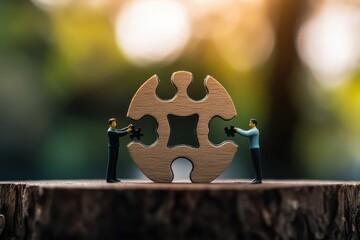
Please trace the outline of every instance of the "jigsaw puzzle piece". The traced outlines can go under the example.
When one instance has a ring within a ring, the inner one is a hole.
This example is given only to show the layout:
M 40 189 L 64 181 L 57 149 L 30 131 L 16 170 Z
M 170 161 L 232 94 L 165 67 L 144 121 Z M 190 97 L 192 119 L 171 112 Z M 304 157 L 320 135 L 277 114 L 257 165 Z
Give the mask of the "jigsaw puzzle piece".
M 209 76 L 205 79 L 204 84 L 207 91 L 205 98 L 199 101 L 195 101 L 188 96 L 187 90 L 192 80 L 192 75 L 190 72 L 180 71 L 172 74 L 172 82 L 178 90 L 177 94 L 171 100 L 163 101 L 157 97 L 156 91 L 159 81 L 156 75 L 145 82 L 136 93 L 129 107 L 128 116 L 134 120 L 138 120 L 144 116 L 148 115 L 154 118 L 159 126 L 156 131 L 158 134 L 158 138 L 151 146 L 145 146 L 142 144 L 133 142 L 128 145 L 129 152 L 132 158 L 142 172 L 150 179 L 155 182 L 171 182 L 173 178 L 173 174 L 171 169 L 171 165 L 174 160 L 181 157 L 187 158 L 193 165 L 193 170 L 190 177 L 193 182 L 210 182 L 220 175 L 231 162 L 235 154 L 237 147 L 233 142 L 228 141 L 220 145 L 214 145 L 208 140 L 209 128 L 209 123 L 213 117 L 218 116 L 225 120 L 229 120 L 236 116 L 236 109 L 230 97 L 222 85 L 213 78 Z M 194 148 L 187 146 L 180 146 L 168 148 L 167 145 L 170 133 L 170 128 L 167 116 L 170 114 L 177 116 L 188 116 L 196 114 L 199 116 L 196 132 L 198 137 L 199 144 L 199 148 Z
M 233 125 L 232 127 L 231 125 L 230 129 L 227 127 L 224 128 L 225 132 L 225 133 L 229 138 L 230 136 L 233 137 L 235 136 L 236 131 Z
M 141 128 L 137 128 L 136 130 L 135 126 L 132 126 L 131 129 L 132 129 L 130 137 L 131 139 L 135 139 L 136 138 L 138 140 L 140 140 L 143 135 Z

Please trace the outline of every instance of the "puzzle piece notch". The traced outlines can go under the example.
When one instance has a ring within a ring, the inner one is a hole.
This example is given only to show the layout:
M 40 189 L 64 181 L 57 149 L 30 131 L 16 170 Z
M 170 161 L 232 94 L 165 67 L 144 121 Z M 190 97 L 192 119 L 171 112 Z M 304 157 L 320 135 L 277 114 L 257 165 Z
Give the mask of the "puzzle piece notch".
M 156 91 L 159 81 L 156 75 L 153 76 L 142 85 L 134 96 L 128 110 L 128 117 L 137 120 L 146 115 L 152 116 L 158 122 L 158 139 L 150 146 L 146 146 L 142 144 L 133 142 L 128 145 L 129 152 L 134 161 L 142 172 L 149 178 L 155 182 L 171 182 L 173 178 L 173 174 L 171 168 L 171 163 L 176 159 L 182 157 L 186 158 L 192 163 L 194 167 L 190 177 L 193 182 L 210 182 L 220 175 L 228 166 L 231 162 L 235 154 L 237 147 L 233 142 L 227 141 L 220 145 L 215 146 L 208 140 L 209 128 L 209 122 L 213 117 L 218 116 L 225 120 L 229 120 L 236 116 L 235 106 L 227 92 L 220 83 L 208 75 L 204 81 L 204 85 L 207 91 L 207 95 L 201 101 L 195 101 L 188 96 L 187 89 L 192 80 L 192 75 L 190 72 L 180 71 L 173 74 L 171 79 L 178 92 L 171 100 L 161 100 L 156 95 Z M 184 146 L 175 147 L 171 149 L 167 147 L 170 132 L 170 128 L 167 117 L 170 114 L 177 116 L 189 116 L 194 114 L 198 114 L 199 118 L 197 129 L 198 137 L 200 148 L 191 148 Z

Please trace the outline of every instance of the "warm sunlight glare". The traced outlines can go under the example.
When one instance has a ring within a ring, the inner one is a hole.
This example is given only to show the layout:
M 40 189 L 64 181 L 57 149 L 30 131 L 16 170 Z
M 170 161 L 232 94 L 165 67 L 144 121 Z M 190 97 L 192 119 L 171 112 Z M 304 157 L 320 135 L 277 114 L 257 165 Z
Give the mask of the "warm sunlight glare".
M 215 23 L 213 25 L 213 29 L 217 29 L 213 33 L 213 40 L 218 51 L 225 61 L 229 63 L 234 69 L 245 72 L 250 71 L 262 64 L 269 58 L 273 50 L 275 42 L 275 35 L 272 26 L 266 16 L 266 9 L 261 2 L 252 2 L 250 3 L 243 3 L 240 8 L 235 5 L 226 10 L 226 14 Z
M 144 65 L 159 62 L 165 62 L 174 60 L 185 46 L 189 38 L 190 32 L 190 25 L 187 13 L 183 5 L 179 1 L 157 0 L 150 0 L 144 1 L 140 0 L 132 1 L 121 9 L 116 22 L 116 35 L 119 46 L 128 58 L 134 63 L 138 65 Z
M 360 57 L 360 35 L 358 29 L 360 29 L 360 12 L 356 9 L 340 5 L 330 5 L 324 7 L 320 12 L 303 25 L 299 33 L 297 48 L 302 59 L 314 73 L 320 83 L 325 86 L 330 87 L 335 87 L 346 82 L 350 73 L 354 68 Z

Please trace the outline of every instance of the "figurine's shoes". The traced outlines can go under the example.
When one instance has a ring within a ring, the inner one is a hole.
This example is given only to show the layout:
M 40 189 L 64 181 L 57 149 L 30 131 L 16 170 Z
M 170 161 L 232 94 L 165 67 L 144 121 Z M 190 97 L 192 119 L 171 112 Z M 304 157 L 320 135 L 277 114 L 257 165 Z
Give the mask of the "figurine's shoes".
M 117 182 L 121 182 L 121 180 L 117 178 L 114 180 Z
M 261 184 L 262 182 L 262 180 L 255 179 L 250 183 L 253 184 Z
M 107 179 L 106 182 L 109 183 L 116 183 L 120 181 L 121 180 L 115 179 Z

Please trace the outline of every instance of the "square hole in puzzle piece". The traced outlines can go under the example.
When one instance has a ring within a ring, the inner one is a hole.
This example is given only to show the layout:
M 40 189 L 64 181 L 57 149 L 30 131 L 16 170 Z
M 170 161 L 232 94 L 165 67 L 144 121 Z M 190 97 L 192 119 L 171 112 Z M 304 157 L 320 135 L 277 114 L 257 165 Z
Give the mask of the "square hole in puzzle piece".
M 167 146 L 170 148 L 173 147 L 180 145 L 184 145 L 196 148 L 200 147 L 199 146 L 196 129 L 197 127 L 199 116 L 198 114 L 195 114 L 188 116 L 183 117 L 170 114 L 166 117 L 168 117 L 168 121 L 170 126 L 170 135 Z

